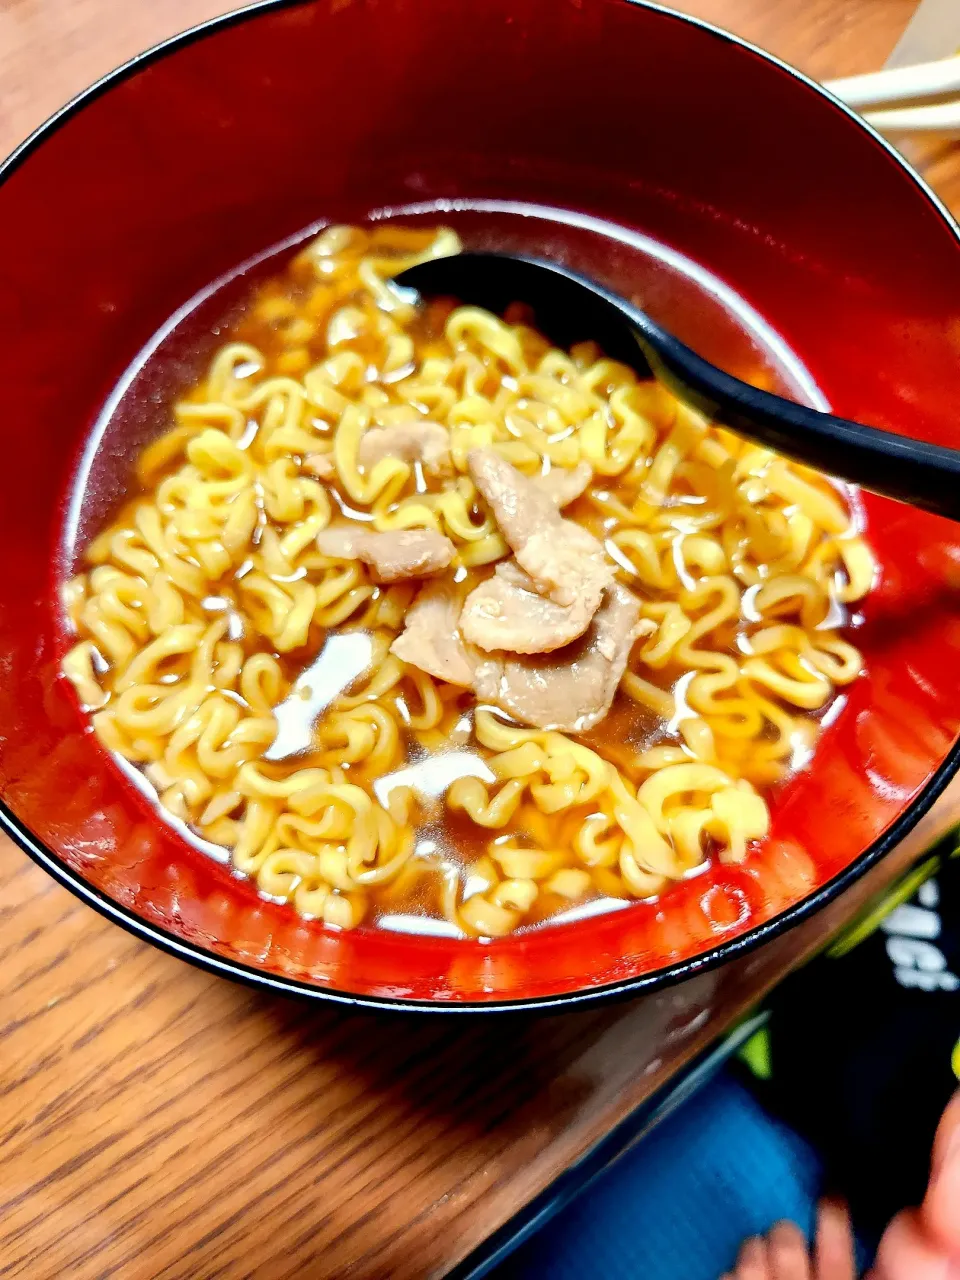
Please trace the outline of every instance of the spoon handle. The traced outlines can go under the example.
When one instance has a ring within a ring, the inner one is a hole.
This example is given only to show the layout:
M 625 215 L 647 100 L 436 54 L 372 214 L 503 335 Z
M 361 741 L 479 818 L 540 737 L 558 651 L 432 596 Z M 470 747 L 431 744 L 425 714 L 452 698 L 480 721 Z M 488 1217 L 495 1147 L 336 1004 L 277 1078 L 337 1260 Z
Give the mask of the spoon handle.
M 621 308 L 636 331 L 638 342 L 656 376 L 713 421 L 789 458 L 874 492 L 960 522 L 960 451 L 920 441 L 824 413 L 753 387 L 715 367 L 626 303 Z
M 562 264 L 518 255 L 485 251 L 470 251 L 413 265 L 396 276 L 397 285 L 420 295 L 450 296 L 501 314 L 507 305 L 520 299 L 533 307 L 538 325 L 550 341 L 564 349 L 588 337 L 595 340 L 608 357 L 630 365 L 641 377 L 656 376 L 713 421 L 794 460 L 887 497 L 960 521 L 960 452 L 839 418 L 753 387 L 712 365 L 622 297 Z

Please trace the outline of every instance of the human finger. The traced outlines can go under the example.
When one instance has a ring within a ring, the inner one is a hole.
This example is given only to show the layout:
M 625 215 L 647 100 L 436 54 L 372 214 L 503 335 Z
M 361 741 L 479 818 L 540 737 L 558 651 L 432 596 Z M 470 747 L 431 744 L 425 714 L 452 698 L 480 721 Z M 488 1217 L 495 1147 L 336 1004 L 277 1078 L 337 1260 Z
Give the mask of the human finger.
M 811 1280 L 810 1258 L 806 1240 L 800 1229 L 793 1222 L 786 1221 L 776 1224 L 769 1234 L 767 1245 L 770 1264 L 771 1280 Z
M 818 1217 L 814 1255 L 815 1261 L 814 1274 L 815 1280 L 855 1280 L 856 1268 L 854 1239 L 849 1213 L 844 1205 L 829 1200 L 821 1204 Z

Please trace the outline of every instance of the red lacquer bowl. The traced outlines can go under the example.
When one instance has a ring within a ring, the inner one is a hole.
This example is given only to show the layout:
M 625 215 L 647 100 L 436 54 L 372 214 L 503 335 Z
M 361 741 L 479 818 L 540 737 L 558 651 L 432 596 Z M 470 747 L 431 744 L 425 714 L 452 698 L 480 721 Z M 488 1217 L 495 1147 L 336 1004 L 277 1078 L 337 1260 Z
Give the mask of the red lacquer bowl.
M 3 825 L 28 853 L 88 903 L 151 942 L 217 972 L 285 992 L 390 1007 L 465 1009 L 572 1004 L 672 981 L 738 953 L 807 916 L 885 854 L 928 807 L 957 767 L 960 720 L 960 533 L 948 523 L 869 496 L 864 507 L 883 572 L 858 636 L 868 667 L 823 737 L 814 760 L 777 799 L 772 837 L 744 866 L 713 870 L 654 903 L 486 944 L 367 931 L 337 934 L 268 902 L 166 829 L 96 744 L 57 669 L 63 642 L 55 593 L 73 475 L 94 422 L 129 363 L 173 313 L 217 276 L 319 219 L 355 220 L 375 208 L 481 201 L 470 225 L 483 228 L 483 206 L 528 229 L 525 247 L 565 253 L 615 286 L 632 270 L 648 309 L 715 358 L 750 363 L 750 335 L 771 352 L 790 348 L 837 413 L 925 439 L 960 445 L 960 247 L 957 229 L 932 195 L 889 147 L 816 86 L 764 54 L 707 26 L 627 0 L 489 0 L 470 11 L 443 0 L 329 0 L 304 4 L 264 3 L 175 39 L 112 74 L 47 123 L 0 170 L 0 440 L 0 788 Z M 606 252 L 590 239 L 591 217 L 620 228 Z M 729 342 L 729 298 L 740 305 L 739 355 Z M 551 224 L 557 243 L 530 243 Z

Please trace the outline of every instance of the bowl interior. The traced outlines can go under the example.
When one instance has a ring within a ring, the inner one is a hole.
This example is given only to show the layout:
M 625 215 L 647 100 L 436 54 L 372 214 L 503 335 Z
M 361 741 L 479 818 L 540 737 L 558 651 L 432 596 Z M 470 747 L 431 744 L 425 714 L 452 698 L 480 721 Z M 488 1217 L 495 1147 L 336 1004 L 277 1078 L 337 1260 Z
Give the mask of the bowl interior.
M 915 814 L 960 729 L 960 686 L 952 673 L 960 642 L 954 592 L 960 577 L 960 536 L 950 524 L 868 496 L 863 505 L 883 573 L 857 635 L 868 664 L 820 741 L 814 761 L 778 798 L 772 835 L 756 857 L 683 884 L 662 901 L 480 945 L 370 931 L 334 933 L 269 903 L 163 826 L 93 741 L 57 671 L 62 644 L 56 590 L 64 559 L 116 500 L 131 449 L 155 430 L 171 387 L 200 355 L 210 319 L 202 301 L 165 335 L 163 375 L 114 413 L 109 396 L 137 355 L 190 299 L 242 263 L 321 220 L 356 220 L 384 208 L 457 225 L 467 241 L 552 252 L 628 293 L 709 357 L 744 375 L 764 368 L 775 383 L 846 415 L 940 443 L 959 444 L 953 409 L 960 398 L 960 254 L 955 230 L 926 192 L 884 145 L 816 90 L 757 52 L 674 15 L 618 0 L 559 6 L 548 0 L 489 0 L 482 25 L 461 23 L 455 6 L 390 1 L 377 5 L 268 4 L 145 61 L 54 123 L 8 167 L 0 189 L 0 232 L 11 251 L 0 269 L 0 383 L 6 391 L 0 434 L 9 464 L 0 469 L 0 531 L 4 569 L 0 617 L 0 794 L 21 840 L 172 945 L 318 991 L 440 1005 L 548 1000 L 658 976 L 792 910 Z M 87 447 L 97 423 L 105 428 L 97 455 Z M 87 489 L 76 482 L 93 456 Z

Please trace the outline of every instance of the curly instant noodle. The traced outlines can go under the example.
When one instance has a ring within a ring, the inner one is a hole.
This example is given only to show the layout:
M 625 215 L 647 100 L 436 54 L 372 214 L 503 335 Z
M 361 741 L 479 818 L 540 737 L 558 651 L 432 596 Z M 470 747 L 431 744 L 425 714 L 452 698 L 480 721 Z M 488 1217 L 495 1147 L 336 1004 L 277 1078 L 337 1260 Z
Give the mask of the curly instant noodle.
M 163 809 L 230 853 L 235 869 L 304 915 L 344 929 L 398 911 L 440 917 L 471 936 L 499 936 L 594 897 L 643 898 L 657 895 L 712 857 L 739 862 L 769 830 L 768 791 L 813 750 L 822 711 L 861 671 L 860 654 L 842 633 L 846 607 L 870 591 L 876 566 L 839 489 L 820 476 L 726 432 L 587 343 L 561 352 L 526 324 L 519 306 L 504 317 L 438 300 L 417 312 L 392 289 L 389 277 L 418 260 L 459 251 L 454 232 L 410 230 L 386 223 L 366 228 L 330 227 L 257 292 L 235 334 L 175 408 L 173 424 L 137 460 L 135 496 L 86 550 L 84 569 L 64 589 L 65 608 L 77 635 L 62 664 L 103 745 L 145 773 Z M 580 469 L 587 486 L 562 513 L 600 541 L 615 578 L 637 603 L 640 621 L 607 718 L 583 732 L 527 723 L 390 651 L 423 584 L 416 578 L 389 582 L 373 562 L 323 552 L 317 536 L 334 527 L 384 534 L 429 530 L 453 545 L 444 579 L 460 602 L 512 549 L 470 471 L 477 450 L 492 451 L 527 478 Z M 416 449 L 398 428 L 428 425 Z

